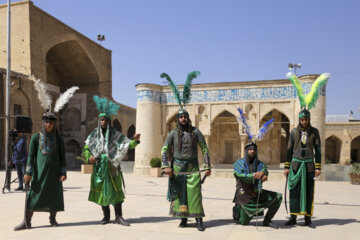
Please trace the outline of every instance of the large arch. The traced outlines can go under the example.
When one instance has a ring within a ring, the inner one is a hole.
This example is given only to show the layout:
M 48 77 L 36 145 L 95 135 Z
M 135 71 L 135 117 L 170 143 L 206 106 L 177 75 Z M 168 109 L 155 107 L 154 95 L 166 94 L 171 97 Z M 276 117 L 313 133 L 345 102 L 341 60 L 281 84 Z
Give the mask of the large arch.
M 81 165 L 81 161 L 76 159 L 76 155 L 77 156 L 81 154 L 81 149 L 79 143 L 75 140 L 72 139 L 66 142 L 66 159 L 67 169 L 79 169 Z
M 351 163 L 358 162 L 356 163 L 360 163 L 360 135 L 358 136 L 351 141 Z
M 223 110 L 222 112 L 218 114 L 216 118 L 212 121 L 211 128 L 211 133 L 209 139 L 209 149 L 211 157 L 213 163 L 218 164 L 231 164 L 237 160 L 241 155 L 241 149 L 237 146 L 241 146 L 239 131 L 239 124 L 235 115 L 227 110 Z
M 340 159 L 341 152 L 342 142 L 337 136 L 333 135 L 325 139 L 325 162 L 327 163 L 331 163 L 335 164 L 339 163 Z
M 290 129 L 290 122 L 287 116 L 278 110 L 274 108 L 273 110 L 264 115 L 260 122 L 259 128 L 267 121 L 274 117 L 273 127 L 267 132 L 263 141 L 257 142 L 258 148 L 258 158 L 267 164 L 272 165 L 276 165 L 282 163 L 286 161 L 286 155 Z
M 119 120 L 117 119 L 116 118 L 113 122 L 113 127 L 120 132 L 122 132 L 122 126 Z
M 98 90 L 99 86 L 99 76 L 97 71 L 93 63 L 86 52 L 81 46 L 78 41 L 74 40 L 69 40 L 55 45 L 49 49 L 46 55 L 46 82 L 60 87 L 62 91 L 71 86 L 77 85 L 81 88 L 86 88 L 86 90 Z

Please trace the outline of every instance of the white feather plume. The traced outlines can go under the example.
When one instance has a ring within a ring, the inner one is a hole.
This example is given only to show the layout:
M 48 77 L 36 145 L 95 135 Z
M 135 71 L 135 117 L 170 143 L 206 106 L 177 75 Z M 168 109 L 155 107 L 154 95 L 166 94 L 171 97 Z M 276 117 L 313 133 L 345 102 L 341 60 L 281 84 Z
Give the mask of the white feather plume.
M 79 88 L 80 87 L 74 86 L 65 91 L 64 93 L 60 94 L 60 95 L 55 104 L 54 112 L 56 113 L 57 112 L 63 108 L 65 104 L 67 104 L 70 99 Z
M 33 75 L 32 75 L 28 78 L 34 82 L 34 86 L 36 90 L 38 93 L 38 98 L 42 107 L 45 109 L 43 110 L 50 110 L 52 101 L 51 96 L 48 94 L 46 86 L 40 79 L 38 79 Z

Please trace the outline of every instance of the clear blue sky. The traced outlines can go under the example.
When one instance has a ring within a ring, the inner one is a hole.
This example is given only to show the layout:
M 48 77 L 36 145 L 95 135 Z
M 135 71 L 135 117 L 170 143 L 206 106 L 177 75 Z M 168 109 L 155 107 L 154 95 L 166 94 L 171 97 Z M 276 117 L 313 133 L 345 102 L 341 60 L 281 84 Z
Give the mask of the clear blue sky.
M 330 72 L 331 76 L 327 86 L 327 114 L 348 114 L 352 109 L 356 117 L 360 119 L 360 99 L 359 95 L 360 85 L 360 0 L 304 0 L 300 1 L 280 0 L 67 0 L 33 0 L 34 4 L 86 36 L 96 41 L 97 34 L 104 34 L 107 38 L 101 45 L 112 50 L 113 88 L 113 96 L 119 102 L 136 108 L 136 98 L 135 83 L 163 83 L 159 76 L 163 72 L 167 72 L 176 83 L 183 84 L 187 73 L 193 70 L 199 70 L 202 74 L 195 83 L 241 81 L 283 79 L 288 71 L 287 66 L 289 62 L 297 63 L 302 62 L 303 68 L 296 72 L 300 75 Z

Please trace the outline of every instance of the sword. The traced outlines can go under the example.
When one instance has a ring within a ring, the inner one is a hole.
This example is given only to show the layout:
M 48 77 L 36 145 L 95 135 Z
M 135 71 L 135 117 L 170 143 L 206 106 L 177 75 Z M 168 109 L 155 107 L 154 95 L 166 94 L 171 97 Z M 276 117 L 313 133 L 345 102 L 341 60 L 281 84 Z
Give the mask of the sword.
M 286 212 L 288 215 L 287 200 L 287 188 L 288 180 L 288 176 L 286 176 L 286 180 L 285 184 L 284 195 L 285 198 L 284 199 Z
M 30 183 L 28 182 L 26 183 L 25 184 L 25 200 L 24 215 L 24 220 L 26 228 L 29 229 L 30 225 L 27 217 L 28 207 L 27 202 L 29 189 L 30 187 Z

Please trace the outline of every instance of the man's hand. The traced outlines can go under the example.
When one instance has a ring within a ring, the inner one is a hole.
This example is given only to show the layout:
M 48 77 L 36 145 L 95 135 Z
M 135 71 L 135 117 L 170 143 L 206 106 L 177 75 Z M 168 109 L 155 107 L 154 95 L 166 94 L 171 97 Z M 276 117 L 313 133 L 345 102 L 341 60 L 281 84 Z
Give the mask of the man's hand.
M 141 134 L 135 134 L 134 137 L 135 142 L 136 141 L 140 141 L 140 138 Z
M 67 178 L 66 176 L 61 176 L 60 178 L 60 182 L 64 182 Z
M 262 182 L 266 182 L 268 179 L 269 178 L 265 175 L 261 178 Z
M 285 178 L 286 177 L 288 177 L 289 173 L 289 169 L 285 168 L 284 171 Z
M 211 174 L 211 169 L 207 169 L 209 170 L 205 170 L 205 174 L 206 176 L 210 176 Z
M 321 170 L 317 169 L 315 171 L 315 177 L 317 177 L 321 174 Z
M 253 175 L 255 179 L 260 179 L 264 176 L 264 172 L 255 172 Z
M 173 173 L 173 172 L 172 168 L 165 168 L 164 171 L 165 169 L 165 174 L 171 177 L 172 177 Z
M 94 156 L 90 156 L 89 160 L 87 161 L 91 164 L 97 161 L 95 157 Z
M 31 181 L 32 177 L 33 176 L 28 175 L 24 175 L 24 178 L 25 184 Z

